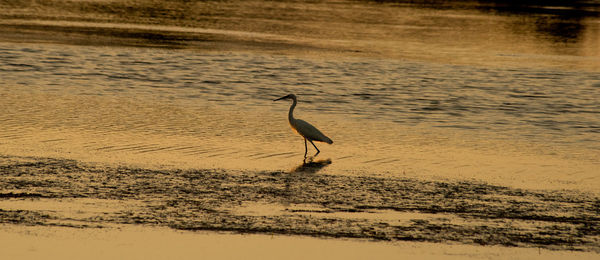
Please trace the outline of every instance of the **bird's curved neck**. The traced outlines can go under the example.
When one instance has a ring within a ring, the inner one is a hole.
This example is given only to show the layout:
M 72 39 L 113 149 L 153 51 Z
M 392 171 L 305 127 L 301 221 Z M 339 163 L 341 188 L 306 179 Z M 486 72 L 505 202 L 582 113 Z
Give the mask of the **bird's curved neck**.
M 297 101 L 294 97 L 292 105 L 290 107 L 288 117 L 288 118 L 291 123 L 294 119 L 293 114 L 294 108 L 295 108 L 297 104 Z

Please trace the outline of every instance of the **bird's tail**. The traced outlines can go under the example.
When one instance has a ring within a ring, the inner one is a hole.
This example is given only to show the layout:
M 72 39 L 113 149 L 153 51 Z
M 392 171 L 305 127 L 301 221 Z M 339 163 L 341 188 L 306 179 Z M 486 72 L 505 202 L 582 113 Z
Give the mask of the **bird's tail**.
M 330 138 L 326 138 L 325 142 L 329 144 L 333 144 L 333 142 Z

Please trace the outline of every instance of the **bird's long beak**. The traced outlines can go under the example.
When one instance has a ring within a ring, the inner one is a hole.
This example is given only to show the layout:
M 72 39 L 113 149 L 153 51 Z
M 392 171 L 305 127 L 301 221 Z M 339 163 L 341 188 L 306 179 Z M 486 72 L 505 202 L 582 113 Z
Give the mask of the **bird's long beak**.
M 272 101 L 276 101 L 284 99 L 288 97 L 289 96 L 286 96 L 279 98 Z

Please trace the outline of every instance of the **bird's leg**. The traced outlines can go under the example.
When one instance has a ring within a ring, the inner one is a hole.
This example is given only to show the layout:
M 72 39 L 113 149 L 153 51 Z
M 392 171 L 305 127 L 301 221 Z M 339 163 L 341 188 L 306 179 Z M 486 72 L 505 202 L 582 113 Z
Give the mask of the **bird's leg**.
M 305 150 L 304 159 L 306 159 L 307 155 L 307 139 L 306 138 L 304 139 L 305 143 Z
M 318 155 L 320 152 L 320 151 L 312 141 L 313 140 L 309 140 L 314 147 L 317 151 L 314 156 Z

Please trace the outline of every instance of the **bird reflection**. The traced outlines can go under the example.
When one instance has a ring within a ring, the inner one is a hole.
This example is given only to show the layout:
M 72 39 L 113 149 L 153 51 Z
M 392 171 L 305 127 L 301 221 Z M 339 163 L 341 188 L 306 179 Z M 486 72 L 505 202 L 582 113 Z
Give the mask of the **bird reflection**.
M 297 166 L 290 171 L 293 173 L 315 173 L 319 171 L 326 166 L 332 163 L 332 159 L 328 159 L 324 160 L 319 160 L 315 161 L 309 160 L 304 160 L 303 163 Z

